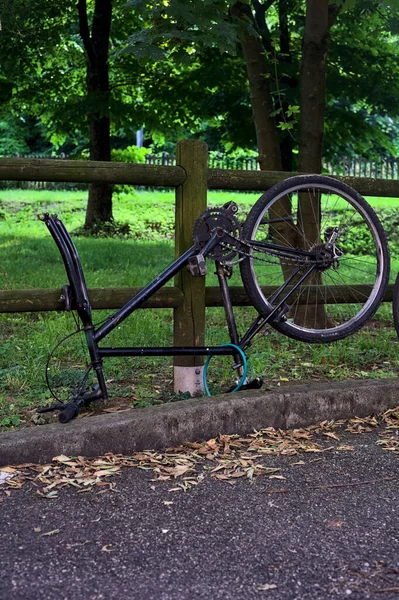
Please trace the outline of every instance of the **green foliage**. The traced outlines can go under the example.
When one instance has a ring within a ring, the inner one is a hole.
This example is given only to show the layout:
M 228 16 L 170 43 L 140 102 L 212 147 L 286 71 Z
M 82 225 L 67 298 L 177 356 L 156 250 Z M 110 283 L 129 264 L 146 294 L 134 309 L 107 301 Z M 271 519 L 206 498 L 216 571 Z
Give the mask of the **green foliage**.
M 354 10 L 360 14 L 364 15 L 368 15 L 373 14 L 377 10 L 385 12 L 391 10 L 395 11 L 399 10 L 399 0 L 383 0 L 385 1 L 377 0 L 333 0 L 332 4 L 341 4 L 344 11 L 352 11 Z
M 378 213 L 384 224 L 384 229 L 388 238 L 390 245 L 391 255 L 396 258 L 399 256 L 399 212 L 396 207 L 384 207 L 383 209 L 379 209 Z
M 395 121 L 398 113 L 399 83 L 399 50 L 396 37 L 392 33 L 386 7 L 376 2 L 360 2 L 355 5 L 353 9 L 342 14 L 332 32 L 332 39 L 329 51 L 329 67 L 327 73 L 326 147 L 325 156 L 330 159 L 334 156 L 345 156 L 358 155 L 368 158 L 374 158 L 382 156 L 397 155 L 399 147 L 399 131 Z
M 127 56 L 111 60 L 110 84 L 112 91 L 110 105 L 101 106 L 102 99 L 86 93 L 86 61 L 79 33 L 78 13 L 76 3 L 71 0 L 61 0 L 56 7 L 50 2 L 16 0 L 12 7 L 6 3 L 2 16 L 2 34 L 0 38 L 0 75 L 11 87 L 12 93 L 0 108 L 5 113 L 19 115 L 23 112 L 37 119 L 44 125 L 46 136 L 55 149 L 60 149 L 64 144 L 68 144 L 66 151 L 70 153 L 76 148 L 80 149 L 88 140 L 87 113 L 91 110 L 111 111 L 113 135 L 117 135 L 123 127 L 127 146 L 135 137 L 135 132 L 143 123 L 142 109 L 139 104 L 140 93 L 139 88 L 140 69 L 136 61 Z M 115 17 L 112 26 L 112 45 L 114 50 L 118 49 L 138 22 L 138 17 L 123 10 L 124 0 L 114 0 Z
M 139 148 L 136 146 L 131 145 L 126 148 L 122 149 L 113 149 L 111 152 L 111 157 L 113 161 L 132 163 L 144 163 L 146 154 L 147 154 L 151 151 L 146 148 Z
M 20 416 L 15 414 L 12 415 L 3 417 L 0 420 L 0 427 L 14 427 L 19 425 L 21 421 Z M 11 406 L 12 408 L 16 408 L 12 405 Z
M 247 72 L 238 42 L 236 24 L 228 12 L 234 0 L 169 0 L 134 0 L 126 5 L 124 0 L 115 0 L 113 4 L 112 42 L 110 61 L 111 101 L 103 110 L 111 113 L 114 148 L 131 148 L 137 130 L 144 124 L 147 135 L 158 145 L 174 143 L 177 138 L 203 138 L 212 149 L 232 152 L 236 149 L 252 150 L 257 145 L 251 110 Z M 86 62 L 80 38 L 76 4 L 71 0 L 60 0 L 57 5 L 39 0 L 17 0 L 4 6 L 0 42 L 0 154 L 37 152 L 50 153 L 56 150 L 78 154 L 87 148 L 88 133 L 86 115 L 94 106 L 85 93 L 86 77 Z M 345 8 L 332 29 L 328 58 L 325 157 L 359 155 L 370 158 L 398 154 L 399 140 L 396 122 L 399 111 L 399 50 L 396 36 L 399 31 L 398 0 L 383 2 L 375 0 L 345 0 Z M 263 54 L 268 64 L 274 110 L 281 140 L 290 140 L 295 153 L 298 139 L 300 62 L 306 3 L 288 2 L 258 3 L 251 1 L 252 6 L 267 17 L 262 28 L 258 17 L 258 33 L 269 47 Z M 22 117 L 40 125 L 32 136 L 32 128 L 20 127 Z M 287 48 L 283 47 L 281 17 L 287 20 Z M 119 150 L 113 154 L 116 160 L 126 160 Z M 44 144 L 39 139 L 42 131 L 50 143 Z M 133 162 L 141 162 L 142 156 L 132 155 Z
M 17 154 L 25 154 L 29 153 L 29 148 L 25 138 L 24 132 L 22 128 L 18 126 L 14 119 L 9 119 L 9 121 L 4 120 L 0 120 L 0 156 L 11 156 Z
M 145 0 L 130 0 L 126 6 L 141 15 L 147 15 L 147 27 L 143 27 L 128 37 L 128 46 L 122 51 L 134 54 L 138 59 L 154 61 L 161 61 L 167 58 L 169 52 L 173 53 L 175 60 L 184 64 L 188 62 L 191 55 L 196 53 L 198 46 L 215 49 L 221 52 L 236 53 L 237 32 L 228 15 L 229 4 L 233 4 L 233 0 L 203 0 L 199 3 L 188 0 L 170 0 L 166 3 L 162 0 L 154 0 L 150 3 Z
M 120 223 L 113 221 L 96 221 L 89 227 L 83 227 L 79 228 L 74 231 L 74 235 L 78 237 L 80 236 L 93 237 L 99 238 L 112 237 L 117 238 L 124 237 L 130 234 L 130 227 L 128 223 Z
M 0 121 L 0 156 L 27 155 L 34 153 L 41 155 L 51 155 L 51 147 L 45 139 L 45 134 L 43 124 L 26 113 L 18 118 L 11 114 L 5 114 Z

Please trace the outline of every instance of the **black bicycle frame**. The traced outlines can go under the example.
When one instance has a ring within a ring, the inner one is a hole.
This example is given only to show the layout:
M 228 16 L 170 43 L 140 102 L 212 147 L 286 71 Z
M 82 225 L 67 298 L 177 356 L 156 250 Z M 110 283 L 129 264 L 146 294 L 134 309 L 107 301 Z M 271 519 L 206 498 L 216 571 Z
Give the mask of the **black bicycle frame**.
M 178 258 L 151 282 L 143 288 L 121 308 L 107 318 L 97 329 L 92 320 L 92 310 L 80 260 L 75 246 L 68 232 L 56 215 L 45 214 L 41 218 L 46 224 L 61 254 L 69 282 L 69 286 L 64 286 L 62 299 L 66 309 L 76 308 L 83 325 L 92 365 L 96 372 L 99 385 L 99 389 L 85 395 L 85 400 L 107 397 L 106 385 L 102 371 L 102 359 L 106 357 L 141 356 L 219 355 L 233 355 L 238 366 L 241 360 L 235 349 L 231 346 L 143 347 L 99 347 L 98 344 L 130 315 L 193 260 L 205 259 L 220 242 L 224 232 L 216 230 L 202 249 L 195 244 Z M 228 287 L 225 266 L 216 260 L 216 269 L 231 343 L 243 349 L 249 346 L 252 339 L 269 321 L 279 316 L 286 307 L 286 300 L 301 284 L 315 268 L 315 264 L 310 264 L 300 277 L 296 277 L 300 270 L 299 266 L 271 298 L 273 302 L 280 297 L 270 314 L 257 317 L 241 339 L 238 334 Z M 262 242 L 259 246 L 275 254 L 279 249 L 276 245 Z M 315 258 L 313 253 L 297 250 L 301 257 Z M 281 249 L 284 257 L 288 254 L 286 247 Z M 287 285 L 296 278 L 292 286 L 287 291 Z M 289 252 L 291 257 L 294 252 Z

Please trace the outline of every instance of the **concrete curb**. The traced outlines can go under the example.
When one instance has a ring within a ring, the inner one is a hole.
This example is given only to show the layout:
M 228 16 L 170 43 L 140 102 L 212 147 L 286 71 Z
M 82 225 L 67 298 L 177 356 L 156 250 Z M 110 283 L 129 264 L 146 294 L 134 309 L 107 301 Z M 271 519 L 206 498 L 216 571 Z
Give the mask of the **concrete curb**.
M 249 391 L 208 398 L 194 399 L 148 408 L 105 414 L 73 421 L 65 425 L 59 423 L 34 427 L 0 434 L 0 465 L 48 462 L 58 454 L 92 456 L 102 455 L 108 452 L 127 454 L 146 449 L 160 449 L 177 445 L 182 442 L 209 439 L 220 434 L 244 434 L 256 429 L 268 427 L 287 429 L 307 426 L 321 421 L 369 415 L 382 412 L 399 404 L 399 383 L 395 378 L 375 381 L 350 381 L 335 383 L 322 383 L 287 386 L 277 390 Z

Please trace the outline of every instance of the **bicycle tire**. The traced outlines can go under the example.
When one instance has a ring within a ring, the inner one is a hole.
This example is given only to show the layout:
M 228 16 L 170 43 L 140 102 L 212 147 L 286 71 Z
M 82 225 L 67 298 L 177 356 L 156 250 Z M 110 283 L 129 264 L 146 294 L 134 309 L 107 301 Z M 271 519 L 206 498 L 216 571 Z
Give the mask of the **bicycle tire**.
M 291 338 L 312 343 L 327 343 L 341 339 L 358 331 L 375 312 L 383 299 L 389 279 L 389 253 L 385 233 L 377 215 L 361 195 L 346 184 L 331 177 L 320 175 L 299 175 L 282 181 L 263 194 L 251 209 L 242 229 L 243 248 L 248 240 L 249 251 L 240 264 L 242 281 L 250 300 L 261 315 L 266 317 L 275 312 L 269 323 L 278 331 Z M 337 247 L 342 255 L 327 267 L 316 267 L 309 284 L 305 281 L 295 292 L 295 297 L 286 299 L 285 314 L 274 311 L 278 304 L 265 286 L 278 287 L 288 282 L 294 271 L 300 268 L 300 258 L 285 259 L 279 260 L 276 255 L 268 256 L 263 248 L 261 257 L 249 242 L 270 240 L 281 247 L 306 250 L 320 248 L 336 226 L 338 230 Z M 346 295 L 347 302 L 343 304 L 337 293 Z M 313 220 L 314 231 L 309 233 L 309 223 Z
M 393 318 L 395 330 L 398 336 L 399 336 L 399 274 L 398 272 L 393 289 L 393 300 L 392 304 Z

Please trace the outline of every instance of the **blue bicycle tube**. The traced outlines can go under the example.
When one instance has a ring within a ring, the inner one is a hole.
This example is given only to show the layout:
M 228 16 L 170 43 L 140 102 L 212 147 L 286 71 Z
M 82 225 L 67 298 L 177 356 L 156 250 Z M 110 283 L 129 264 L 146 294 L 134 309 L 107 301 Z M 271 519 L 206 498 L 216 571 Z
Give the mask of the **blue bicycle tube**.
M 236 392 L 241 388 L 245 381 L 247 376 L 247 359 L 245 354 L 242 349 L 238 346 L 231 343 L 230 343 L 220 345 L 226 347 L 231 347 L 235 349 L 240 355 L 242 359 L 243 363 L 243 374 L 239 382 L 232 392 Z M 203 381 L 204 389 L 207 395 L 211 396 L 207 383 L 207 374 L 208 366 L 213 355 L 209 355 L 206 360 L 203 371 Z

